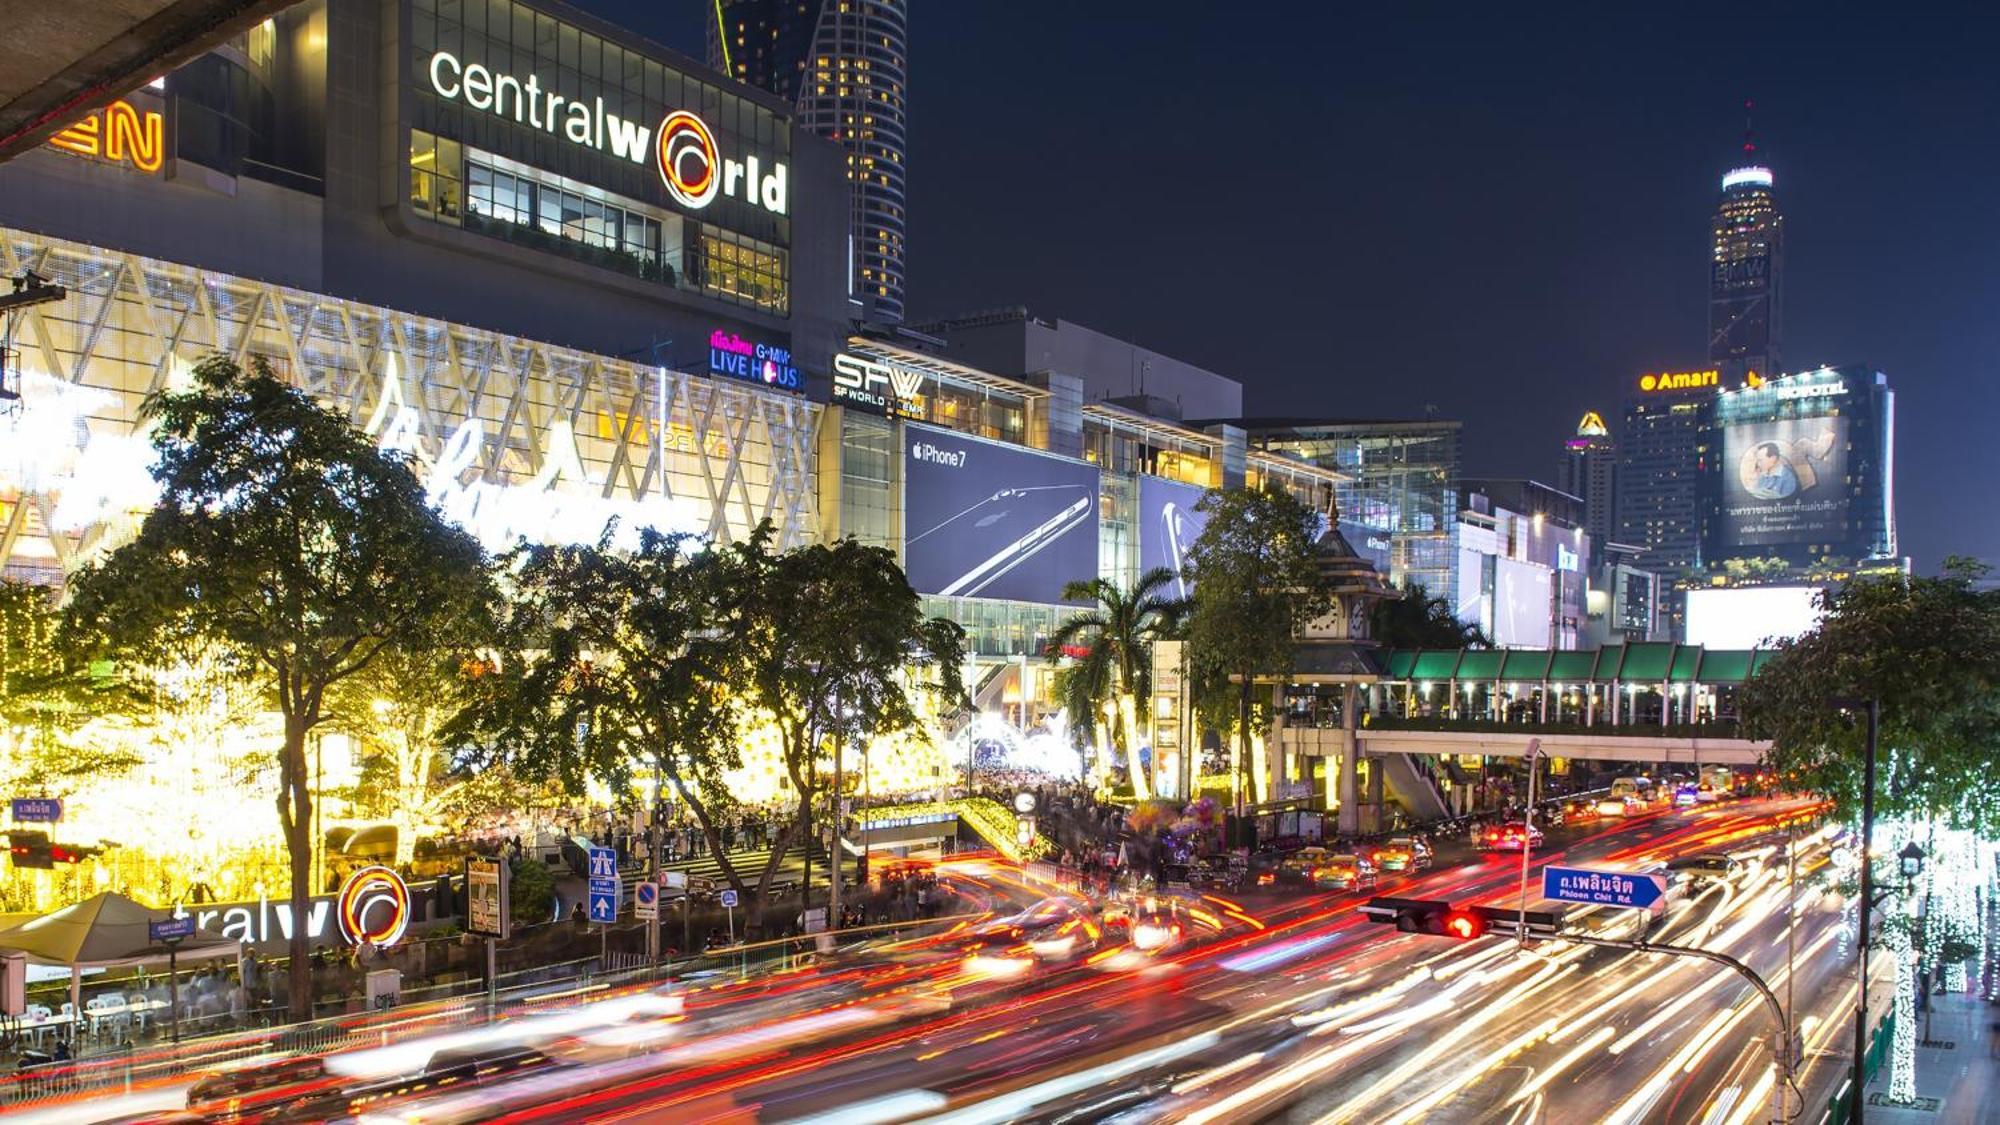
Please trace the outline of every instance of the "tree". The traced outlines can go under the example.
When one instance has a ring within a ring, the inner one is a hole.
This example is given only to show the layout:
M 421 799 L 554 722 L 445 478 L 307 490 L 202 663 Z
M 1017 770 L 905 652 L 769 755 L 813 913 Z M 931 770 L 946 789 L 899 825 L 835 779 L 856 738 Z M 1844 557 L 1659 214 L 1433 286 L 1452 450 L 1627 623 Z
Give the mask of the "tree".
M 278 379 L 261 360 L 248 371 L 224 356 L 198 363 L 190 390 L 150 396 L 141 415 L 151 426 L 161 498 L 132 541 L 75 574 L 63 625 L 66 649 L 144 661 L 174 643 L 193 640 L 220 648 L 256 675 L 282 719 L 277 810 L 290 861 L 292 917 L 307 916 L 313 845 L 307 738 L 327 717 L 328 691 L 441 619 L 475 614 L 492 594 L 486 559 L 477 542 L 434 512 L 406 458 L 379 450 L 344 417 Z M 300 1019 L 310 1014 L 310 973 L 291 972 L 291 1012 Z M 310 952 L 305 926 L 290 935 L 291 964 L 303 967 Z
M 734 802 L 725 777 L 742 766 L 739 733 L 743 709 L 735 686 L 738 606 L 743 595 L 723 557 L 687 535 L 666 536 L 647 528 L 630 555 L 611 550 L 609 533 L 598 544 L 524 547 L 510 560 L 510 602 L 499 634 L 500 666 L 472 680 L 465 707 L 447 723 L 440 737 L 449 745 L 474 748 L 485 768 L 504 766 L 530 784 L 553 780 L 570 794 L 582 794 L 591 778 L 629 794 L 636 776 L 657 771 L 697 818 L 729 883 L 743 893 L 745 881 L 719 843 L 718 816 Z
M 1406 649 L 1429 648 L 1437 649 L 1490 648 L 1489 642 L 1478 625 L 1459 620 L 1449 598 L 1431 595 L 1422 583 L 1408 582 L 1402 588 L 1400 597 L 1383 599 L 1375 604 L 1371 612 L 1371 638 L 1385 648 Z
M 1315 544 L 1324 517 L 1280 488 L 1210 491 L 1197 506 L 1209 519 L 1188 553 L 1189 575 L 1195 586 L 1194 608 L 1187 628 L 1196 664 L 1206 664 L 1210 675 L 1230 676 L 1238 685 L 1237 722 L 1244 784 L 1239 787 L 1239 812 L 1252 765 L 1251 728 L 1253 681 L 1257 675 L 1288 677 L 1295 658 L 1297 641 L 1306 625 L 1330 610 L 1332 598 L 1319 568 Z
M 825 786 L 818 762 L 846 744 L 922 727 L 926 697 L 934 713 L 944 714 L 965 706 L 963 629 L 949 619 L 924 617 L 922 604 L 890 550 L 847 539 L 772 553 L 773 529 L 767 520 L 747 539 L 727 549 L 728 570 L 743 595 L 733 636 L 750 705 L 775 727 L 796 806 L 794 821 L 781 830 L 770 861 L 775 866 L 799 836 L 811 840 L 814 802 Z M 760 900 L 775 867 L 766 870 Z
M 1859 577 L 1840 592 L 1821 596 L 1825 614 L 1814 630 L 1788 643 L 1743 687 L 1739 706 L 1747 735 L 1773 742 L 1769 760 L 1793 786 L 1826 794 L 1850 817 L 1859 815 L 1866 738 L 1862 724 L 1839 712 L 1831 701 L 1838 697 L 1880 700 L 1877 815 L 1974 831 L 1991 840 L 2000 834 L 2000 593 L 1978 588 L 1986 568 L 1969 560 L 1953 558 L 1937 577 Z
M 9 759 L 0 764 L 0 776 L 13 792 L 64 797 L 89 780 L 118 776 L 140 763 L 129 749 L 78 743 L 67 737 L 93 718 L 144 714 L 151 706 L 151 692 L 131 683 L 114 668 L 101 665 L 94 671 L 66 659 L 58 640 L 60 618 L 52 589 L 0 579 L 0 725 L 15 728 Z
M 1067 648 L 1084 650 L 1076 659 L 1079 670 L 1064 680 L 1064 689 L 1101 706 L 1107 697 L 1100 689 L 1109 687 L 1108 700 L 1118 717 L 1117 736 L 1122 745 L 1136 798 L 1151 797 L 1151 786 L 1139 760 L 1137 701 L 1150 697 L 1151 653 L 1153 641 L 1171 632 L 1186 614 L 1187 604 L 1164 593 L 1176 576 L 1167 568 L 1153 568 L 1128 590 L 1102 578 L 1070 582 L 1063 590 L 1063 600 L 1071 602 L 1095 601 L 1098 608 L 1071 616 L 1058 627 L 1045 650 L 1051 658 L 1060 659 Z
M 1096 745 L 1109 748 L 1111 740 L 1105 714 L 1114 691 L 1111 662 L 1091 649 L 1069 654 L 1078 657 L 1056 671 L 1053 685 L 1055 697 L 1069 719 L 1068 732 L 1073 748 L 1077 750 L 1084 767 L 1084 776 L 1090 776 L 1091 762 L 1080 757 L 1095 737 Z M 1102 787 L 1108 763 L 1102 754 L 1095 761 L 1095 782 Z

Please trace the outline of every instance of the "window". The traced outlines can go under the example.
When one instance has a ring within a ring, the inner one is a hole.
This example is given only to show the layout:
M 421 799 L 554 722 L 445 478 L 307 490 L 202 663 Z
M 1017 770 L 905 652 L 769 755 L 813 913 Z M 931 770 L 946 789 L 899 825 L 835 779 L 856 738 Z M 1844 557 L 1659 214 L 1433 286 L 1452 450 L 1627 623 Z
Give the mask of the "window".
M 460 221 L 462 188 L 459 178 L 462 166 L 460 145 L 455 141 L 438 138 L 426 132 L 412 129 L 410 156 L 412 205 L 420 213 L 435 219 L 456 224 Z

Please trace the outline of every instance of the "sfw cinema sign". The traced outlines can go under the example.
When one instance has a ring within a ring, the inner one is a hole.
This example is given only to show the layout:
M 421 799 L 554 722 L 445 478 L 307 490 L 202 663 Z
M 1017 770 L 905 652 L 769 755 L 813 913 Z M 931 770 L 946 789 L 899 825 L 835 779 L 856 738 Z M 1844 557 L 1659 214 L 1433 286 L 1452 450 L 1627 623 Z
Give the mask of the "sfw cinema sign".
M 848 353 L 838 353 L 832 358 L 833 375 L 832 398 L 839 403 L 886 415 L 921 418 L 923 413 L 921 393 L 927 373 L 903 365 L 868 359 Z
M 607 111 L 602 95 L 582 100 L 542 88 L 538 75 L 516 76 L 493 71 L 478 63 L 465 63 L 448 51 L 437 51 L 428 64 L 431 88 L 442 98 L 463 104 L 639 165 L 652 158 L 669 195 L 684 208 L 700 211 L 721 194 L 784 216 L 787 212 L 788 165 L 776 161 L 766 168 L 754 154 L 739 161 L 722 157 L 714 134 L 700 117 L 686 110 L 670 111 L 655 128 Z

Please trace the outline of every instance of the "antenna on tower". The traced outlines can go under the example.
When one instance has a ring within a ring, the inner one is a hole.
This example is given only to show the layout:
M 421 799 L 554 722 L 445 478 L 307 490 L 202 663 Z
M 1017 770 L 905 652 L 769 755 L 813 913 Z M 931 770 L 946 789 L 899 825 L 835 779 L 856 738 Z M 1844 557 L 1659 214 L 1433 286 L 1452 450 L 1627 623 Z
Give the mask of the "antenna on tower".
M 1754 100 L 1746 100 L 1744 104 L 1745 114 L 1745 125 L 1743 137 L 1743 150 L 1746 155 L 1754 154 L 1756 150 L 1753 122 Z

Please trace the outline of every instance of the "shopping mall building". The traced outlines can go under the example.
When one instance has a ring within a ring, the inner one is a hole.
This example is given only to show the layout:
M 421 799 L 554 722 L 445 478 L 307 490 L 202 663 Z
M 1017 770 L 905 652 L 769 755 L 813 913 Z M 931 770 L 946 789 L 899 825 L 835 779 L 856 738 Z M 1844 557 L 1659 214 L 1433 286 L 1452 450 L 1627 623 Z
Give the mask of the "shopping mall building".
M 1003 744 L 1042 727 L 1053 711 L 1045 642 L 1065 613 L 1063 585 L 1101 575 L 1126 584 L 1154 565 L 1178 569 L 1203 520 L 1194 507 L 1206 488 L 1273 482 L 1326 510 L 1340 473 L 1251 446 L 1231 424 L 1192 426 L 1091 397 L 1076 373 L 980 370 L 921 333 L 861 327 L 848 292 L 848 192 L 837 150 L 799 128 L 786 104 L 557 3 L 308 0 L 0 167 L 0 275 L 45 277 L 68 295 L 15 313 L 6 343 L 6 386 L 20 395 L 0 419 L 0 575 L 48 583 L 129 533 L 155 500 L 139 405 L 211 353 L 262 360 L 416 462 L 434 501 L 496 551 L 526 539 L 594 541 L 609 520 L 733 541 L 769 518 L 786 546 L 851 535 L 898 550 L 919 593 L 969 630 L 983 727 Z M 884 789 L 939 775 L 964 745 L 875 758 Z M 328 749 L 327 787 L 354 773 L 357 754 Z

